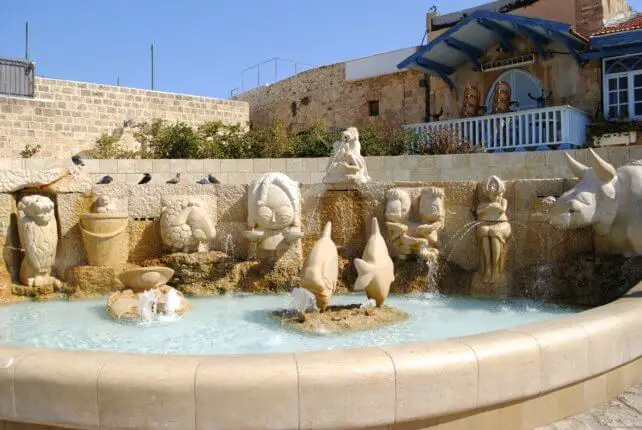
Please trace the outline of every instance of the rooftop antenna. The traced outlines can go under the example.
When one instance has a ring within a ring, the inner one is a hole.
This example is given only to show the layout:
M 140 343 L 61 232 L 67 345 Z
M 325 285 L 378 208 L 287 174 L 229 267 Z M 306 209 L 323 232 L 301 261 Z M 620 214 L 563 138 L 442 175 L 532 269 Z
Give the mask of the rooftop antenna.
M 25 26 L 25 59 L 29 60 L 29 23 L 30 22 L 26 21 Z
M 154 77 L 155 73 L 154 72 L 155 62 L 154 47 L 154 43 L 152 43 L 151 46 L 151 90 L 154 90 Z

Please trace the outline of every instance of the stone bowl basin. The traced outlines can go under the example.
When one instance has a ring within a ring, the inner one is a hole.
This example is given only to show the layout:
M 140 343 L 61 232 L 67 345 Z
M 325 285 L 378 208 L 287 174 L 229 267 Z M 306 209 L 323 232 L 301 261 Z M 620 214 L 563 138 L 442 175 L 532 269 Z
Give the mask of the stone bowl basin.
M 165 284 L 171 279 L 174 274 L 174 270 L 170 268 L 158 266 L 152 267 L 145 267 L 124 271 L 119 275 L 119 279 L 127 289 L 131 289 L 135 292 L 140 292 L 155 288 Z
M 304 234 L 302 232 L 298 231 L 287 231 L 283 233 L 283 236 L 287 242 L 294 242 L 302 238 Z

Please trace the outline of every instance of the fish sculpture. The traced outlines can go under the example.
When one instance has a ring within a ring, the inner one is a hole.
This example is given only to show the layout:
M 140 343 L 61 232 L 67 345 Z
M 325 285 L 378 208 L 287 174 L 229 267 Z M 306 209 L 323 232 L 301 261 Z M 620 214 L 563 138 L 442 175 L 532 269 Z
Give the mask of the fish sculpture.
M 321 312 L 326 310 L 336 286 L 338 277 L 338 255 L 336 246 L 331 238 L 331 222 L 328 222 L 325 226 L 321 236 L 314 245 L 306 262 L 303 269 L 301 279 L 300 286 L 308 290 L 315 296 L 317 306 Z
M 361 259 L 357 258 L 354 261 L 358 274 L 354 289 L 355 291 L 365 290 L 367 297 L 376 301 L 377 307 L 380 307 L 388 296 L 391 284 L 394 280 L 394 267 L 393 262 L 389 255 L 387 246 L 383 237 L 380 232 L 379 225 L 376 218 L 372 218 L 372 223 L 371 234 L 366 244 L 363 255 Z

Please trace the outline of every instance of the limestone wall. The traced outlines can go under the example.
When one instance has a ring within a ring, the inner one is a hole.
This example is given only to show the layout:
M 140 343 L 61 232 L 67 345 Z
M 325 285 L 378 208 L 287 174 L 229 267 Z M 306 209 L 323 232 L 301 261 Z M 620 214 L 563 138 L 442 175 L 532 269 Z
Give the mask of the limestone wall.
M 345 63 L 338 63 L 309 70 L 267 86 L 254 89 L 241 94 L 234 98 L 250 103 L 250 121 L 256 125 L 265 125 L 274 119 L 280 119 L 294 131 L 304 128 L 312 120 L 325 119 L 330 127 L 345 128 L 352 126 L 361 127 L 368 124 L 376 124 L 394 127 L 423 121 L 425 117 L 425 89 L 421 84 L 424 75 L 413 71 L 407 71 L 354 81 L 345 81 Z M 379 101 L 379 116 L 369 116 L 368 101 Z
M 42 146 L 38 156 L 66 158 L 79 151 L 93 146 L 97 137 L 122 125 L 125 120 L 143 121 L 159 118 L 174 121 L 179 120 L 192 125 L 199 125 L 205 122 L 218 119 L 228 124 L 245 123 L 249 122 L 249 111 L 247 103 L 227 100 L 89 83 L 68 81 L 37 77 L 35 81 L 35 98 L 0 96 L 0 157 L 17 157 L 26 144 Z
M 422 156 L 366 157 L 369 174 L 376 181 L 439 181 L 484 180 L 492 173 L 506 179 L 547 178 L 569 177 L 570 173 L 566 168 L 562 151 L 514 153 Z M 154 184 L 162 184 L 178 172 L 182 174 L 182 184 L 192 184 L 212 172 L 222 183 L 237 184 L 246 184 L 266 172 L 273 171 L 283 172 L 302 184 L 321 184 L 329 158 L 305 158 L 296 159 L 180 160 L 85 160 L 87 165 L 83 170 L 96 180 L 105 175 L 111 175 L 116 182 L 136 183 L 144 172 L 152 173 Z M 18 159 L 0 158 L 0 169 L 28 169 L 39 170 L 70 165 L 69 159 Z M 598 153 L 617 166 L 642 158 L 642 146 L 598 148 Z M 580 161 L 586 161 L 587 149 L 568 151 Z

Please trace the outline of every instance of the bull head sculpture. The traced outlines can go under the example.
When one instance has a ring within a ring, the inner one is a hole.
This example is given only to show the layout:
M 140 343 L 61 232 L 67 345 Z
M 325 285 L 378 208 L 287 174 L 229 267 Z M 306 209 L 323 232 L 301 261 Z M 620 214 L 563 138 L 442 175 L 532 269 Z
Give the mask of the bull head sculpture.
M 591 225 L 597 234 L 603 235 L 609 232 L 616 214 L 618 183 L 616 170 L 613 166 L 596 154 L 593 150 L 589 148 L 589 159 L 593 167 L 589 167 L 577 161 L 566 152 L 565 155 L 567 164 L 575 176 L 580 179 L 578 184 L 559 198 L 551 210 L 550 215 L 550 223 L 561 229 L 579 228 Z

